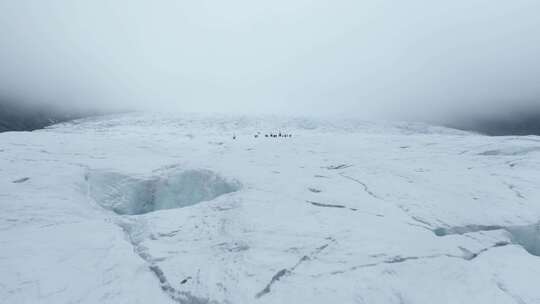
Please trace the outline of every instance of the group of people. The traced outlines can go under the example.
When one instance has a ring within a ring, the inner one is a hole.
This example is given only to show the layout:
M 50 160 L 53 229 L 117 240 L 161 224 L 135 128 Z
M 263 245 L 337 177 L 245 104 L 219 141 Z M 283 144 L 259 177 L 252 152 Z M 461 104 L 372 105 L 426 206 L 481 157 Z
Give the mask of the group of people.
M 265 137 L 271 137 L 275 138 L 280 137 L 288 138 L 292 137 L 292 134 L 287 134 L 279 132 L 278 134 L 272 134 L 274 133 L 266 134 L 265 133 Z M 257 138 L 258 136 L 256 133 L 255 137 Z
M 264 134 L 264 137 L 269 138 L 292 138 L 292 134 L 289 134 L 280 132 L 276 134 L 272 133 Z M 254 136 L 255 138 L 262 137 L 262 136 L 261 132 L 257 132 Z M 234 135 L 233 136 L 233 140 L 236 140 L 237 138 L 236 134 Z

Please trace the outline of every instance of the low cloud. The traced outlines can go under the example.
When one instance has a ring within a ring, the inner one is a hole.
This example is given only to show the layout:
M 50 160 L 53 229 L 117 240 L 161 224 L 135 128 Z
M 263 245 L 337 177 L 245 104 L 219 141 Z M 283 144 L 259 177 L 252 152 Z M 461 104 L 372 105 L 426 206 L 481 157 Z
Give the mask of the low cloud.
M 147 109 L 214 112 L 275 113 L 301 115 L 345 115 L 363 118 L 436 119 L 481 115 L 499 115 L 517 108 L 536 108 L 540 106 L 540 61 L 537 56 L 540 52 L 540 2 L 531 0 L 460 0 L 441 3 L 425 0 L 416 0 L 399 3 L 395 1 L 308 0 L 255 2 L 244 0 L 220 1 L 169 1 L 151 2 L 139 0 L 97 1 L 52 0 L 48 1 L 17 0 L 0 2 L 0 95 L 10 99 L 69 106 L 111 109 Z

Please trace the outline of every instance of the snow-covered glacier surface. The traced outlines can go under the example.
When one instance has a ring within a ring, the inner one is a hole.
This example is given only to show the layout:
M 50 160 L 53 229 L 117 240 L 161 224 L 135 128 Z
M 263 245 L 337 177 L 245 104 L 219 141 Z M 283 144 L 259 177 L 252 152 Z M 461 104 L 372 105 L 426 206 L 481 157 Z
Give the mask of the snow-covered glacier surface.
M 0 135 L 0 303 L 402 303 L 540 303 L 540 141 L 539 137 L 491 137 L 419 124 L 321 120 L 296 118 L 189 115 L 130 114 L 77 121 L 34 132 L 7 132 Z M 293 138 L 265 138 L 264 133 L 291 133 Z

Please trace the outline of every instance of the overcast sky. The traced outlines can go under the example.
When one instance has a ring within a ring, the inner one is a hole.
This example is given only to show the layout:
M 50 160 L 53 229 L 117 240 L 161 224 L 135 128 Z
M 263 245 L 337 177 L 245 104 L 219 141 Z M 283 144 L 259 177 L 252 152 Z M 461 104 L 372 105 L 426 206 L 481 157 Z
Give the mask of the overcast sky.
M 540 105 L 540 0 L 457 0 L 449 1 L 415 0 L 401 1 L 391 0 L 279 0 L 265 1 L 243 0 L 152 1 L 132 0 L 0 0 L 0 96 L 22 100 L 79 105 L 160 109 L 164 110 L 325 115 L 343 114 L 365 118 L 382 118 L 466 112 L 485 112 L 523 105 Z

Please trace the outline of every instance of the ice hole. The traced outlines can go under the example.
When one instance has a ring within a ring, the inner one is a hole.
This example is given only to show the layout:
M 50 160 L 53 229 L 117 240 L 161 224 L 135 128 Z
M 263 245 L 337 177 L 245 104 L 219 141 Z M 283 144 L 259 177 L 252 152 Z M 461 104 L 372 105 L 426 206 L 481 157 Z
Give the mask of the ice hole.
M 536 256 L 540 256 L 540 222 L 532 225 L 520 226 L 512 226 L 505 228 L 511 235 L 512 242 L 520 245 L 527 251 L 531 254 Z
M 540 221 L 539 223 L 530 225 L 511 226 L 483 225 L 474 225 L 460 226 L 444 228 L 440 227 L 433 230 L 434 234 L 441 237 L 449 235 L 472 233 L 479 232 L 497 230 L 506 230 L 510 235 L 512 243 L 522 246 L 529 253 L 536 256 L 540 256 Z
M 188 170 L 170 174 L 165 177 L 138 178 L 113 172 L 91 171 L 86 174 L 87 189 L 88 195 L 104 208 L 111 210 L 118 214 L 127 215 L 136 215 L 164 209 L 180 208 L 211 200 L 225 194 L 237 191 L 241 188 L 241 184 L 235 180 L 227 179 L 210 170 Z

